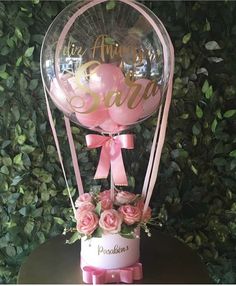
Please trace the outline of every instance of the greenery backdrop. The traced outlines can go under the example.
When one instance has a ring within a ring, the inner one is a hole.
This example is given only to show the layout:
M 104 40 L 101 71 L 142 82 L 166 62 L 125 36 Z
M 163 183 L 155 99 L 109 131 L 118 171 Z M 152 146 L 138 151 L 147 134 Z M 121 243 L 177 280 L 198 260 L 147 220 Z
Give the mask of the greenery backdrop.
M 236 103 L 235 99 L 236 91 L 236 2 L 226 1 L 216 2 L 142 1 L 155 12 L 163 22 L 170 34 L 175 47 L 176 57 L 174 95 L 171 107 L 167 137 L 162 157 L 156 192 L 153 198 L 152 203 L 165 231 L 175 236 L 198 252 L 207 265 L 211 275 L 216 283 L 236 283 L 236 256 L 235 252 L 236 232 L 236 136 Z M 32 1 L 0 1 L 0 195 L 0 259 L 0 283 L 14 283 L 20 265 L 33 249 L 50 237 L 62 232 L 64 223 L 70 221 L 71 210 L 47 118 L 39 66 L 39 56 L 42 40 L 47 28 L 56 15 L 67 5 L 70 1 Z M 130 160 L 130 185 L 140 189 L 153 134 L 155 119 L 150 119 L 134 129 L 137 136 L 135 152 L 128 153 L 125 160 Z M 73 126 L 73 132 L 77 143 L 78 155 L 86 188 L 99 183 L 92 180 L 98 158 L 97 151 L 87 151 L 84 138 L 87 131 Z M 69 153 L 61 113 L 55 110 L 54 114 L 64 155 Z M 69 156 L 64 156 L 71 185 L 76 186 Z

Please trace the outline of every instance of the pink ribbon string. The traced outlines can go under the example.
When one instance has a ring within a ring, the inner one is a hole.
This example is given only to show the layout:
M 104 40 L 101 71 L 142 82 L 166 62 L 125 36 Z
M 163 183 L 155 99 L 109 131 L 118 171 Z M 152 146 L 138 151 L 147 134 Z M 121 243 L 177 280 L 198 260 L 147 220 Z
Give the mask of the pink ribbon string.
M 70 121 L 65 115 L 64 118 L 67 134 L 68 139 L 69 143 L 69 145 L 71 153 L 73 166 L 76 179 L 78 190 L 80 195 L 84 193 L 84 190 L 82 181 L 79 167 L 78 162 L 75 145 L 74 142 L 71 129 Z
M 160 112 L 158 116 L 157 125 L 152 146 L 149 162 L 145 177 L 144 186 L 142 191 L 142 195 L 146 198 L 143 213 L 145 213 L 148 207 L 155 185 L 159 168 L 161 154 L 164 143 L 167 125 L 169 111 L 172 95 L 173 80 L 174 70 L 174 49 L 172 43 L 168 34 L 163 24 L 159 21 L 162 25 L 162 28 L 166 35 L 168 42 L 170 54 L 169 59 L 170 68 L 170 72 L 168 81 L 168 85 L 165 103 L 161 121 L 159 115 L 161 114 Z M 133 7 L 138 11 L 146 18 L 153 28 L 157 34 L 159 38 L 163 48 L 164 63 L 164 71 L 168 70 L 168 49 L 161 30 L 158 27 L 152 17 L 145 11 L 145 7 L 141 8 L 135 2 L 127 0 L 119 0 Z
M 97 284 L 118 283 L 129 283 L 127 284 L 133 283 L 134 280 L 141 280 L 143 277 L 142 269 L 142 265 L 141 263 L 137 263 L 129 267 L 118 269 L 102 269 L 90 266 L 86 266 L 82 267 L 82 270 L 83 282 L 90 284 Z
M 76 214 L 76 210 L 75 207 L 71 193 L 65 170 L 65 169 L 61 153 L 59 141 L 58 139 L 56 130 L 52 115 L 50 107 L 46 90 L 45 85 L 45 83 L 43 83 L 45 99 L 46 103 L 47 110 L 49 121 L 51 128 L 58 155 L 62 171 L 66 185 L 70 201 L 73 210 L 74 216 L 75 218 Z
M 128 185 L 128 182 L 126 174 L 121 150 L 122 148 L 129 149 L 133 149 L 134 147 L 133 134 L 124 134 L 112 137 L 113 136 L 105 136 L 92 134 L 86 135 L 86 141 L 88 148 L 92 149 L 95 148 L 102 147 L 102 148 L 98 165 L 95 175 L 94 179 L 100 179 L 107 178 L 109 173 L 110 166 L 112 170 L 112 175 L 115 185 L 126 186 Z

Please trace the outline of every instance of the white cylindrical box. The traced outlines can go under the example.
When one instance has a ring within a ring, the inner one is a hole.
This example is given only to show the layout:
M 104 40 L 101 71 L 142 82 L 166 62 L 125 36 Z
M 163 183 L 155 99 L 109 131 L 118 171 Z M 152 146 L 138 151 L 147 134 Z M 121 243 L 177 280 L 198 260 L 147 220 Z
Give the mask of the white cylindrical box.
M 129 239 L 125 238 L 118 234 L 106 234 L 99 238 L 93 238 L 89 239 L 83 238 L 81 240 L 81 266 L 89 265 L 90 266 L 106 269 L 111 269 L 127 267 L 132 265 L 139 261 L 140 251 L 140 244 L 139 231 L 137 231 L 137 236 L 133 239 Z

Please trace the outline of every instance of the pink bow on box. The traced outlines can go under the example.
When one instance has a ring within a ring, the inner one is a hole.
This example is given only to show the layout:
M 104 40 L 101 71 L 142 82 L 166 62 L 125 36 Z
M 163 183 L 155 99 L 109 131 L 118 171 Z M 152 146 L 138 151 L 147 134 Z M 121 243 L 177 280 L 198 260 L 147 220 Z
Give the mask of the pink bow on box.
M 96 173 L 94 178 L 97 179 L 107 178 L 111 166 L 112 171 L 112 175 L 115 185 L 128 185 L 128 183 L 123 160 L 122 155 L 121 148 L 132 149 L 134 148 L 133 135 L 131 134 L 124 134 L 112 137 L 110 136 L 106 136 L 91 134 L 86 135 L 86 141 L 88 148 L 95 148 L 102 147 L 101 153 Z
M 90 266 L 84 266 L 82 269 L 83 278 L 83 282 L 90 284 L 96 284 L 117 283 L 133 283 L 134 280 L 139 280 L 143 278 L 142 268 L 142 264 L 141 263 L 137 263 L 132 266 L 120 269 L 101 269 Z

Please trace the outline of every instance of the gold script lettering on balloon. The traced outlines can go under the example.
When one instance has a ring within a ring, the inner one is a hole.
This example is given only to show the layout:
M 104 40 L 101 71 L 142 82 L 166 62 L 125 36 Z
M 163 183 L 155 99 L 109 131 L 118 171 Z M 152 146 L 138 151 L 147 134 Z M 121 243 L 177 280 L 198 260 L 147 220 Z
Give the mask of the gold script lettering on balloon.
M 107 44 L 105 39 L 109 39 L 108 35 L 104 34 L 102 34 L 97 37 L 92 48 L 92 55 L 94 59 L 97 58 L 101 60 L 103 62 L 105 62 L 106 56 L 111 59 L 116 58 L 114 57 L 118 56 L 122 58 L 125 56 L 123 55 L 128 55 L 133 59 L 133 63 L 140 64 L 141 64 L 144 57 L 144 52 L 140 49 L 137 50 L 135 47 L 128 46 L 117 44 L 119 43 L 111 44 Z
M 67 45 L 65 47 L 64 45 L 63 51 L 63 55 L 69 57 L 74 56 L 78 57 L 76 56 L 80 56 L 82 57 L 86 51 L 86 48 L 84 51 L 82 47 L 78 46 L 77 46 L 69 40 Z
M 68 101 L 74 111 L 83 114 L 88 114 L 93 112 L 97 110 L 101 104 L 101 100 L 104 100 L 105 107 L 109 108 L 115 105 L 118 107 L 127 104 L 129 109 L 134 109 L 140 104 L 142 100 L 148 100 L 152 96 L 156 96 L 158 88 L 156 81 L 149 81 L 146 85 L 144 91 L 142 91 L 142 85 L 132 80 L 129 74 L 125 77 L 125 83 L 127 87 L 126 91 L 122 94 L 120 90 L 109 91 L 102 97 L 91 89 L 86 83 L 86 81 L 82 82 L 81 78 L 82 79 L 87 79 L 96 72 L 96 68 L 93 67 L 100 65 L 101 63 L 97 61 L 90 61 L 77 68 L 75 73 L 75 77 L 76 83 L 80 89 L 84 92 L 84 96 L 77 95 L 71 97 Z M 85 94 L 91 97 L 90 103 L 86 110 L 85 108 L 86 106 L 84 97 Z

